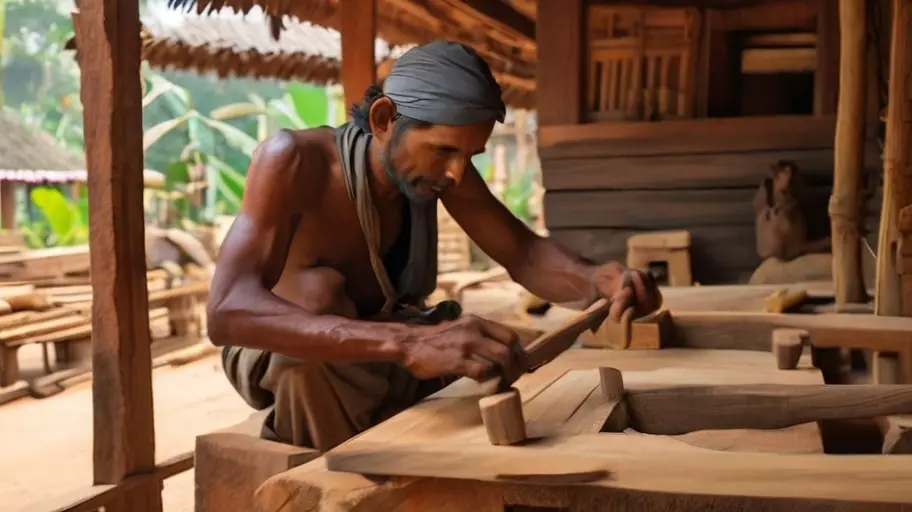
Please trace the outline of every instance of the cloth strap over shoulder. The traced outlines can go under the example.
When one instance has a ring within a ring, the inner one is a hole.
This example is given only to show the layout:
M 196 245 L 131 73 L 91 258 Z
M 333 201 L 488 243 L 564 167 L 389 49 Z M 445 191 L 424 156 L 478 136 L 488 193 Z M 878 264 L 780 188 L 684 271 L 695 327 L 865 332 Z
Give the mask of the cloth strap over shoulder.
M 437 269 L 437 235 L 436 200 L 423 203 L 409 202 L 410 232 L 408 261 L 397 283 L 393 282 L 380 254 L 380 216 L 372 198 L 369 180 L 369 151 L 372 135 L 351 123 L 346 123 L 336 130 L 336 142 L 344 178 L 349 196 L 355 204 L 359 221 L 368 249 L 372 268 L 385 298 L 385 302 L 382 313 L 389 318 L 402 303 L 422 300 L 431 294 L 436 287 Z M 405 316 L 410 320 L 425 321 L 435 323 L 443 319 L 458 317 L 462 310 L 454 303 L 436 312 L 420 311 L 414 308 L 406 308 Z

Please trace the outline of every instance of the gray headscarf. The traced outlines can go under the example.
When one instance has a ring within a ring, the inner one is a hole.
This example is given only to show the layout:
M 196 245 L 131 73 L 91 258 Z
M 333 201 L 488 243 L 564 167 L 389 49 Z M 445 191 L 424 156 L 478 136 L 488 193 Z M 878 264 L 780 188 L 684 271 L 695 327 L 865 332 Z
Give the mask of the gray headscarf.
M 458 43 L 440 40 L 408 50 L 394 65 L 383 85 L 383 92 L 396 104 L 398 114 L 431 124 L 462 125 L 491 121 L 504 122 L 505 108 L 501 95 L 501 88 L 494 78 L 487 64 L 473 49 Z

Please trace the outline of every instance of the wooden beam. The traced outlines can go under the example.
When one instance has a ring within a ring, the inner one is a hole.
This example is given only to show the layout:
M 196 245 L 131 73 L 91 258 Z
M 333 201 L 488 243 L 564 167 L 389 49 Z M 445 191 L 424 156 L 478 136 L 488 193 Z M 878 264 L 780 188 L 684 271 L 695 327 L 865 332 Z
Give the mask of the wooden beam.
M 347 110 L 353 105 L 361 102 L 367 89 L 376 82 L 375 41 L 377 30 L 377 11 L 376 0 L 348 0 L 339 3 L 340 13 L 340 24 L 342 60 L 341 76 Z
M 563 2 L 555 2 L 551 0 L 538 0 L 536 37 L 538 45 L 537 100 L 538 126 L 569 124 L 579 124 L 583 118 L 584 89 L 587 60 L 585 47 L 586 43 L 586 2 L 582 0 L 567 0 Z
M 16 187 L 16 183 L 9 181 L 4 181 L 0 183 L 0 227 L 5 230 L 11 230 L 16 228 L 16 212 L 17 208 L 15 191 Z
M 912 203 L 912 159 L 909 154 L 909 149 L 912 144 L 912 74 L 912 51 L 908 48 L 912 41 L 912 2 L 908 0 L 893 0 L 891 53 L 888 86 L 888 101 L 884 158 L 884 189 L 878 253 L 884 255 L 885 265 L 878 265 L 877 295 L 875 305 L 875 314 L 901 316 L 904 308 L 900 275 L 895 256 L 898 240 L 898 215 L 901 210 Z
M 817 59 L 814 87 L 814 115 L 835 115 L 838 98 L 840 45 L 839 34 L 839 12 L 837 0 L 818 0 L 817 13 L 816 55 Z
M 32 503 L 21 512 L 95 512 L 102 507 L 108 507 L 111 501 L 125 497 L 134 489 L 146 485 L 154 484 L 176 475 L 194 469 L 194 451 L 183 453 L 159 463 L 153 473 L 129 478 L 117 485 L 95 485 L 78 489 L 47 499 Z
M 839 94 L 835 144 L 835 170 L 833 192 L 830 201 L 829 211 L 832 229 L 833 253 L 833 274 L 836 304 L 840 306 L 850 303 L 866 302 L 861 255 L 861 239 L 862 173 L 864 156 L 866 89 L 866 79 L 867 27 L 866 4 L 855 0 L 839 0 L 841 46 Z
M 134 0 L 80 0 L 72 21 L 78 43 L 87 167 L 92 170 L 88 176 L 91 276 L 93 294 L 92 319 L 94 442 L 94 485 L 117 485 L 128 478 L 155 472 L 151 360 L 144 240 L 142 117 L 140 74 L 140 27 L 138 1 Z M 160 483 L 151 479 L 149 484 L 138 487 L 132 495 L 111 501 L 106 507 L 107 512 L 162 511 Z
M 534 44 L 536 37 L 536 22 L 518 11 L 502 0 L 447 0 L 447 4 L 456 9 L 463 11 L 474 11 L 469 13 L 489 24 L 511 33 L 519 38 Z

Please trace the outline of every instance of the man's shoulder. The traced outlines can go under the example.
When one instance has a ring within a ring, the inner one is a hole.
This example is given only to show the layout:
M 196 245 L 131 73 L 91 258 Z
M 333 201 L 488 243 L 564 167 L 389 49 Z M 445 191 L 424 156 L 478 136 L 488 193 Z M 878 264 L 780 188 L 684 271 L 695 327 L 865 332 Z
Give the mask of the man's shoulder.
M 286 155 L 297 154 L 313 157 L 315 153 L 325 153 L 327 149 L 332 147 L 334 140 L 334 128 L 324 126 L 315 128 L 297 130 L 289 129 L 279 129 L 260 143 L 255 150 L 253 154 L 266 154 L 271 155 L 282 154 Z

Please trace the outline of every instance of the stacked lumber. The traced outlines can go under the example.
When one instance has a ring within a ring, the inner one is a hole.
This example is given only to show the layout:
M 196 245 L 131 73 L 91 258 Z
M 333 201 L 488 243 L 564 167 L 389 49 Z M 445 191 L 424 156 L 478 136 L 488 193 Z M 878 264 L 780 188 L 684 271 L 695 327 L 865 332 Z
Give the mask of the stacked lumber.
M 49 345 L 54 344 L 53 352 L 58 366 L 69 368 L 57 374 L 81 370 L 88 373 L 91 364 L 92 306 L 92 287 L 88 275 L 42 272 L 18 273 L 19 279 L 0 282 L 0 403 L 4 402 L 3 395 L 14 388 L 21 395 L 27 393 L 30 386 L 21 380 L 18 349 L 26 345 L 38 344 L 42 345 L 43 363 L 45 376 L 39 378 L 45 387 L 54 369 L 50 360 Z M 150 313 L 150 330 L 154 344 L 164 343 L 173 349 L 182 348 L 172 341 L 179 338 L 197 343 L 203 336 L 201 314 L 203 303 L 209 287 L 209 272 L 188 264 L 187 268 L 152 269 L 146 273 Z M 20 258 L 19 263 L 38 260 Z M 26 275 L 37 276 L 30 279 L 21 278 Z

